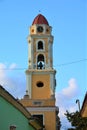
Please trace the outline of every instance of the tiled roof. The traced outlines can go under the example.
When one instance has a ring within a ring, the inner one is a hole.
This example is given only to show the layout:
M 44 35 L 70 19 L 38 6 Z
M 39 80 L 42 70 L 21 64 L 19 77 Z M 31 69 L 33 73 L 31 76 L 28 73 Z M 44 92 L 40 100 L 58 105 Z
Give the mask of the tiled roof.
M 37 24 L 44 24 L 49 25 L 48 21 L 47 20 L 42 14 L 38 14 L 35 18 L 32 24 L 32 25 Z

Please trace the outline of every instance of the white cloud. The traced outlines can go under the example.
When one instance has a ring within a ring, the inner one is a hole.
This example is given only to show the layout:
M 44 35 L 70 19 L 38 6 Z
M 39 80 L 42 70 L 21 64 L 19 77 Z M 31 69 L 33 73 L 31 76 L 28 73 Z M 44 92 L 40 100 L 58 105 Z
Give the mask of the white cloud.
M 2 85 L 6 84 L 7 78 L 6 73 L 5 69 L 6 71 L 6 65 L 2 63 L 0 63 L 0 84 Z
M 70 124 L 67 120 L 64 113 L 66 113 L 66 110 L 70 111 L 68 112 L 73 112 L 77 110 L 78 108 L 77 107 L 77 103 L 76 105 L 75 100 L 78 96 L 78 93 L 79 89 L 75 78 L 71 78 L 68 82 L 68 83 L 67 87 L 63 88 L 61 91 L 56 93 L 56 106 L 60 107 L 59 108 L 59 116 L 63 125 L 62 127 L 68 128 L 69 126 L 70 128 Z
M 9 69 L 15 69 L 17 66 L 17 64 L 13 63 L 9 66 Z
M 25 82 L 25 75 L 24 71 L 23 73 L 18 71 L 14 72 L 16 71 L 12 71 L 16 68 L 17 65 L 14 63 L 12 63 L 8 68 L 5 64 L 1 63 L 0 64 L 0 83 L 8 92 L 9 90 L 9 94 L 10 92 L 13 96 L 18 97 L 22 97 L 24 94 L 26 88 L 24 87 L 26 87 L 25 84 L 26 80 Z
M 78 92 L 78 86 L 76 80 L 77 79 L 71 78 L 68 83 L 68 86 L 62 90 L 62 94 L 66 96 L 67 97 L 71 98 L 75 96 Z

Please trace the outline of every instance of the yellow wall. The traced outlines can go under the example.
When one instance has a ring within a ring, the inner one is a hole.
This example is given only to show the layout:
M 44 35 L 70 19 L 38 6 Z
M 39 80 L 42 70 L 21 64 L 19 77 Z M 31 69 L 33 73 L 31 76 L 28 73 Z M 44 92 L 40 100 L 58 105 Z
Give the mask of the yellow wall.
M 33 106 L 31 107 L 38 106 L 44 106 L 45 107 L 50 106 L 51 107 L 55 106 L 55 99 L 41 99 L 43 100 L 39 99 L 40 100 L 27 99 L 23 98 L 25 99 L 21 99 L 20 101 L 25 107 L 29 107 Z M 41 102 L 41 104 L 38 104 L 40 105 L 33 103 L 35 102 Z
M 45 112 L 45 125 L 47 130 L 56 130 L 56 121 L 55 118 L 56 120 L 56 116 L 55 112 Z
M 36 112 L 31 112 L 30 111 L 31 115 L 36 115 L 43 114 L 44 116 L 44 121 L 46 130 L 56 130 L 56 115 L 55 111 L 48 111 L 40 112 L 34 111 Z
M 32 75 L 32 99 L 47 99 L 48 98 L 49 100 L 50 96 L 50 75 L 48 74 L 40 75 L 42 74 L 34 74 L 36 75 Z M 44 86 L 42 87 L 37 87 L 37 85 L 36 85 L 38 81 L 40 81 L 44 83 Z
M 37 34 L 37 26 L 36 25 L 32 25 L 30 28 L 30 34 Z M 46 25 L 45 24 L 46 28 L 45 34 L 48 34 L 48 36 L 51 32 L 51 26 Z M 38 34 L 42 34 L 43 36 L 43 33 L 38 32 Z

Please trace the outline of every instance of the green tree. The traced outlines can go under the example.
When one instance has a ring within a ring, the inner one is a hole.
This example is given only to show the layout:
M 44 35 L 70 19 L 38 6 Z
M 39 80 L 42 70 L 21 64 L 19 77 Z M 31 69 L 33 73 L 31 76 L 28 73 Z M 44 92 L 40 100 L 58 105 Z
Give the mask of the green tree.
M 67 111 L 66 110 L 65 116 L 66 116 L 68 120 L 74 128 L 70 128 L 67 130 L 87 130 L 87 117 L 82 117 L 80 113 L 81 112 L 75 111 L 77 112 L 70 113 Z

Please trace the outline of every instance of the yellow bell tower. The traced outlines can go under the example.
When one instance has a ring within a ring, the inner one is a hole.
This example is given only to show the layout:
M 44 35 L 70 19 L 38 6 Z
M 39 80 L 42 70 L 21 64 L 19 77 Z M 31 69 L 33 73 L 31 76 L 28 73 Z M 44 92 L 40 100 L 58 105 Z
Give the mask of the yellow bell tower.
M 38 118 L 43 126 L 43 130 L 56 130 L 57 128 L 56 117 L 57 117 L 56 113 L 58 113 L 58 109 L 55 105 L 55 95 L 56 81 L 55 76 L 56 72 L 53 68 L 53 37 L 51 33 L 52 29 L 47 20 L 43 15 L 39 14 L 39 15 L 35 17 L 30 28 L 30 33 L 28 37 L 28 68 L 26 71 L 26 82 L 27 80 L 26 87 L 26 94 L 22 100 L 20 101 L 29 111 L 32 115 L 34 117 Z

